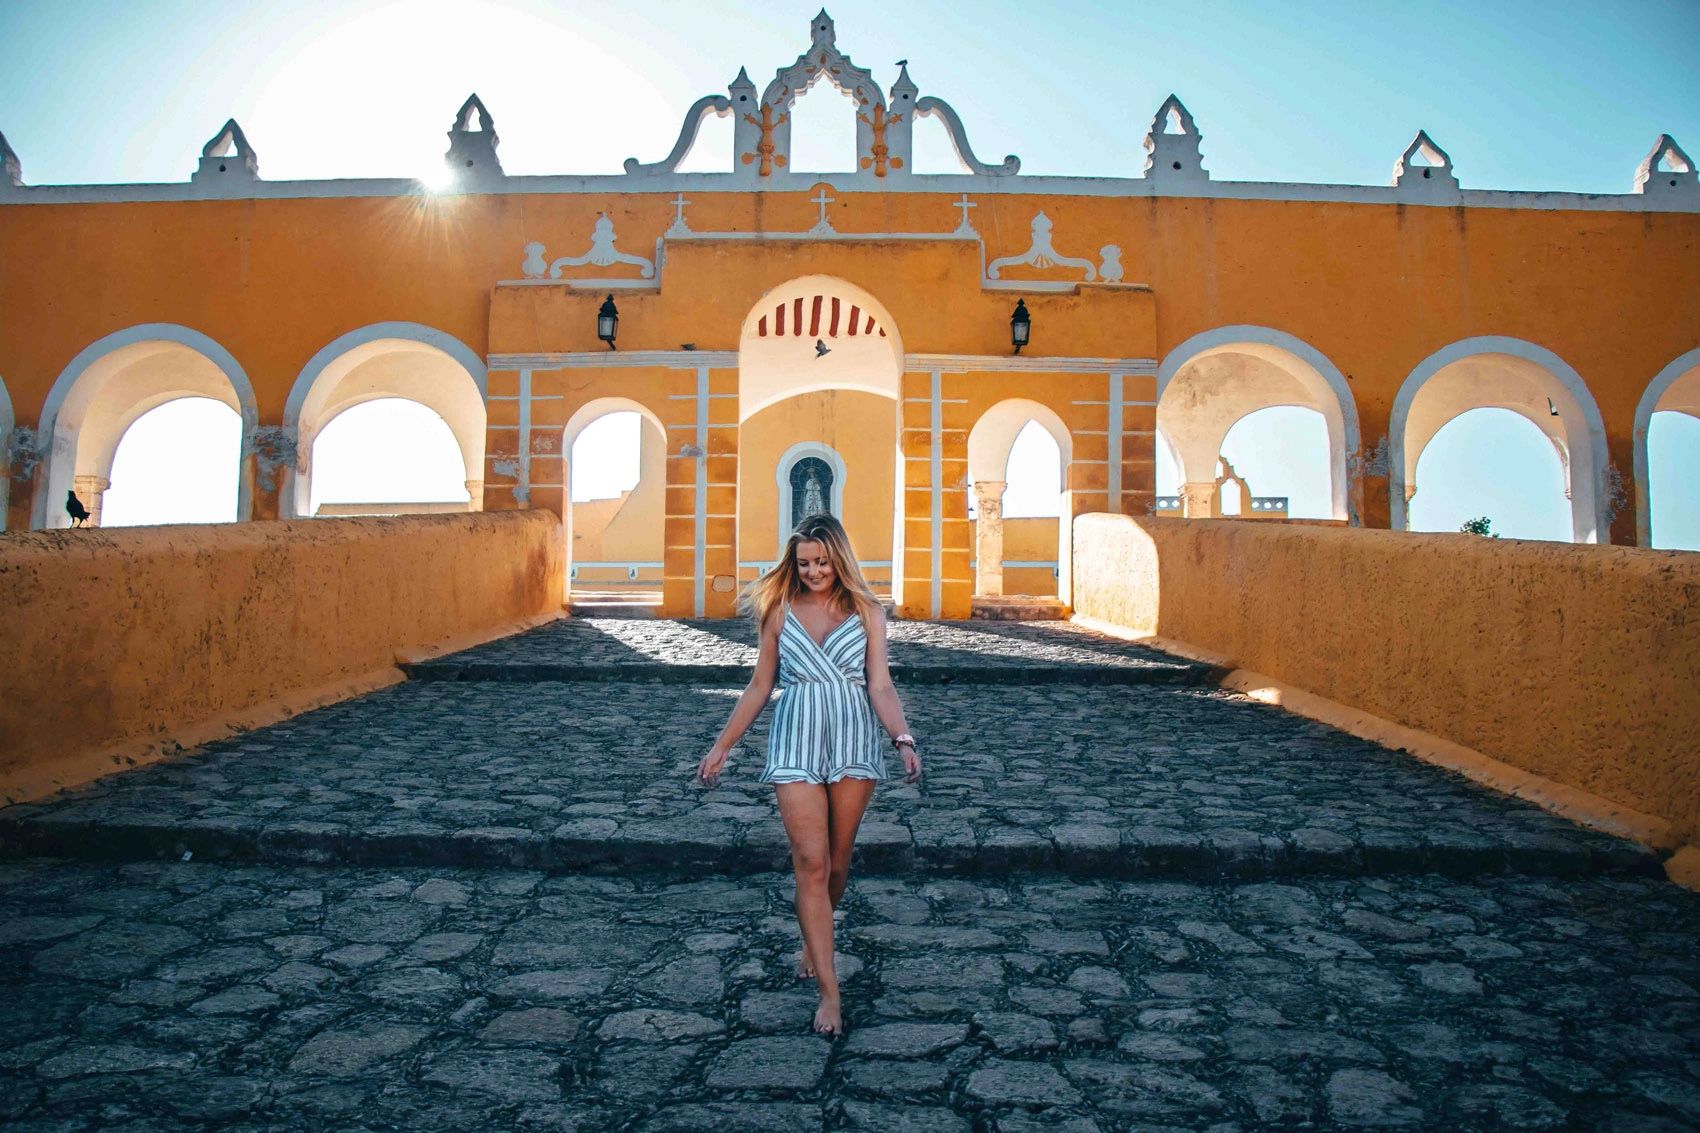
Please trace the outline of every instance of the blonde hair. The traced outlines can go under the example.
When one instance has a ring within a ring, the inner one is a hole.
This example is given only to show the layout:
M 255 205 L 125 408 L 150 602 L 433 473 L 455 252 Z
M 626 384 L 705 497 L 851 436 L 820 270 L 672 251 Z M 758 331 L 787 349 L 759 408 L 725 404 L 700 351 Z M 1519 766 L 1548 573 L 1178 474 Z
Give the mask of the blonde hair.
M 834 569 L 834 586 L 829 601 L 842 612 L 858 614 L 867 626 L 880 608 L 879 600 L 865 581 L 845 530 L 835 517 L 823 513 L 807 517 L 789 537 L 776 564 L 749 585 L 740 597 L 739 608 L 752 615 L 758 624 L 763 624 L 783 605 L 788 605 L 807 590 L 798 571 L 796 553 L 801 542 L 821 542 Z

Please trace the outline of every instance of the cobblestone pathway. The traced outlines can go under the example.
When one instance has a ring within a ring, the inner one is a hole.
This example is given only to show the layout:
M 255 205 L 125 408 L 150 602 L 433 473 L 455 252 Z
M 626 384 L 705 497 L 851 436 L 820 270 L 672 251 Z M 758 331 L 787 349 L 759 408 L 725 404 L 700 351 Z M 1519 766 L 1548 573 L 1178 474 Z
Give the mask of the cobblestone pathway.
M 930 761 L 925 788 L 881 787 L 840 926 L 849 1038 L 832 1045 L 804 1033 L 813 999 L 789 972 L 798 949 L 772 797 L 753 783 L 763 738 L 754 736 L 719 791 L 689 787 L 686 774 L 729 710 L 736 688 L 680 682 L 665 666 L 749 663 L 742 628 L 700 622 L 551 625 L 443 662 L 423 679 L 215 745 L 194 758 L 127 774 L 45 805 L 0 811 L 0 1125 L 8 1129 L 914 1129 L 918 1130 L 1599 1129 L 1660 1133 L 1700 1128 L 1700 898 L 1657 879 L 1653 857 L 1385 750 L 1212 688 L 1208 671 L 1065 627 L 896 626 L 895 661 L 939 670 L 904 692 Z M 627 679 L 543 681 L 477 667 L 577 665 L 587 656 Z M 1070 682 L 1084 670 L 1116 670 L 1116 683 Z

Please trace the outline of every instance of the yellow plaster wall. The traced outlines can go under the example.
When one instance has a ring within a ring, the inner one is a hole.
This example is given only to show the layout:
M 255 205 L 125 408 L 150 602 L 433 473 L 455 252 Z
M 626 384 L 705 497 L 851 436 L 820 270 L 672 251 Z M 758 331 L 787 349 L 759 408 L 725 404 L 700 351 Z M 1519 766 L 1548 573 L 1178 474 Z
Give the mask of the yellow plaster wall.
M 15 659 L 0 706 L 0 796 L 16 799 L 80 782 L 167 750 L 185 735 L 208 737 L 262 705 L 305 694 L 335 699 L 394 672 L 398 653 L 495 632 L 560 610 L 563 587 L 560 524 L 549 512 L 521 512 L 15 533 L 0 537 L 0 598 L 6 654 Z
M 1003 557 L 1004 561 L 1056 561 L 1058 557 L 1058 520 L 1054 517 L 1006 517 L 1004 521 L 1004 542 Z M 1003 573 L 1003 593 L 1009 595 L 1054 596 L 1057 592 L 1057 580 L 1050 567 L 1005 567 Z M 969 520 L 969 546 L 976 546 L 977 521 Z
M 739 526 L 739 559 L 746 561 L 770 561 L 778 555 L 779 503 L 777 461 L 790 446 L 805 441 L 818 442 L 835 450 L 846 463 L 842 519 L 859 559 L 867 561 L 891 560 L 897 408 L 891 399 L 863 391 L 829 390 L 801 394 L 766 407 L 745 421 L 740 431 Z
M 1680 552 L 1220 520 L 1150 519 L 1090 514 L 1075 522 L 1075 613 L 1194 646 L 1303 690 L 1449 741 L 1671 823 L 1676 842 L 1700 842 L 1700 570 L 1700 556 Z
M 1438 207 L 1327 202 L 1049 196 L 982 194 L 972 217 L 988 258 L 1024 252 L 1033 214 L 1046 211 L 1060 252 L 1087 256 L 1107 242 L 1121 246 L 1126 280 L 1150 284 L 1151 291 L 1085 286 L 1071 294 L 1028 296 L 1035 325 L 1029 355 L 1160 358 L 1191 335 L 1235 323 L 1270 327 L 1309 342 L 1349 378 L 1367 450 L 1385 435 L 1390 406 L 1404 378 L 1433 351 L 1471 335 L 1511 335 L 1549 348 L 1581 373 L 1604 414 L 1612 464 L 1628 475 L 1635 404 L 1653 375 L 1696 343 L 1700 277 L 1689 264 L 1700 233 L 1697 214 Z M 230 350 L 255 385 L 262 424 L 279 424 L 290 386 L 314 352 L 343 333 L 377 322 L 406 319 L 453 335 L 476 352 L 599 350 L 593 316 L 603 294 L 561 287 L 496 287 L 517 276 L 525 242 L 541 238 L 553 253 L 581 250 L 599 212 L 616 222 L 621 248 L 649 250 L 674 218 L 670 192 L 5 205 L 0 208 L 0 365 L 21 426 L 35 425 L 48 388 L 74 355 L 104 335 L 146 322 L 178 323 L 206 334 Z M 831 274 L 864 288 L 890 310 L 906 351 L 1007 355 L 1010 294 L 980 287 L 981 248 L 974 242 L 669 241 L 659 290 L 621 294 L 620 349 L 736 349 L 744 316 L 766 291 L 798 275 Z M 960 220 L 951 193 L 837 193 L 829 217 L 841 233 L 950 233 Z M 818 217 L 810 192 L 692 192 L 688 221 L 695 231 L 807 231 Z M 1372 470 L 1361 483 L 1366 523 L 1387 523 L 1386 479 Z M 33 482 L 27 472 L 11 486 L 12 527 L 26 523 Z M 576 376 L 621 393 L 632 370 Z M 1633 541 L 1634 507 L 1619 508 L 1613 536 Z M 254 514 L 276 515 L 275 500 L 261 488 Z

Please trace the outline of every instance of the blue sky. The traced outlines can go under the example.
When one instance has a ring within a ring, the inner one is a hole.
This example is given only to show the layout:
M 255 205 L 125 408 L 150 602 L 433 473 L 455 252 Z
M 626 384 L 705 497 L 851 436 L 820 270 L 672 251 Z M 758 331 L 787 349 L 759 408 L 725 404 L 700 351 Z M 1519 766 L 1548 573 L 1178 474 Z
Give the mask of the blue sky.
M 1159 102 L 1172 91 L 1189 106 L 1202 131 L 1205 162 L 1216 178 L 1381 184 L 1418 127 L 1448 150 L 1466 187 L 1621 192 L 1661 131 L 1700 154 L 1700 3 L 1349 2 L 1261 3 L 903 3 L 832 3 L 840 46 L 888 85 L 903 57 L 920 88 L 955 105 L 983 159 L 1018 153 L 1028 173 L 1133 176 L 1143 167 L 1142 136 Z M 450 118 L 467 93 L 477 90 L 496 117 L 504 166 L 513 173 L 617 172 L 626 156 L 654 161 L 672 146 L 684 109 L 699 95 L 722 90 L 743 64 L 759 82 L 802 49 L 816 5 L 664 0 L 619 4 L 500 0 L 267 0 L 0 0 L 0 124 L 32 183 L 186 181 L 202 145 L 229 116 L 242 122 L 268 179 L 422 175 L 439 166 Z M 1544 472 L 1525 470 L 1505 455 L 1513 446 L 1483 422 L 1463 423 L 1461 492 L 1509 484 L 1539 501 Z M 1302 458 L 1270 460 L 1253 483 L 1260 494 L 1304 495 L 1314 475 Z M 1700 484 L 1694 431 L 1667 426 L 1666 476 Z M 1700 548 L 1700 508 L 1691 491 L 1660 531 Z M 940 167 L 940 138 L 918 131 L 917 168 Z M 815 92 L 804 104 L 798 124 L 837 112 Z M 1444 482 L 1424 469 L 1425 495 Z M 1473 516 L 1489 505 L 1459 504 Z

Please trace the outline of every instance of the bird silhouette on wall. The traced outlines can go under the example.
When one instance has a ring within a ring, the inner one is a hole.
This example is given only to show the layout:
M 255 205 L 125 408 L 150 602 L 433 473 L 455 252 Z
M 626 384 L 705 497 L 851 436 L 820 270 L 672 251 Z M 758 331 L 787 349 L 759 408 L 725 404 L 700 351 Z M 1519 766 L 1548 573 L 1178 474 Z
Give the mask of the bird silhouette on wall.
M 824 356 L 830 352 L 830 348 L 825 345 L 823 340 L 817 339 L 815 346 L 816 355 L 817 359 Z
M 72 520 L 72 527 L 83 526 L 89 518 L 90 514 L 73 490 L 68 490 L 65 510 Z

